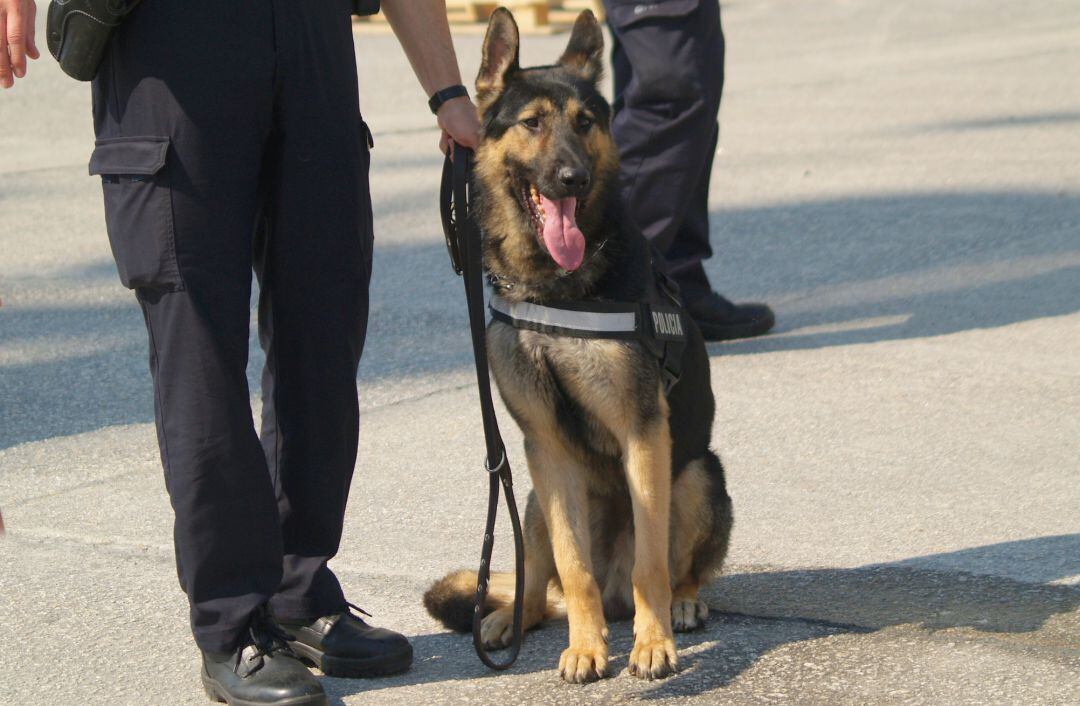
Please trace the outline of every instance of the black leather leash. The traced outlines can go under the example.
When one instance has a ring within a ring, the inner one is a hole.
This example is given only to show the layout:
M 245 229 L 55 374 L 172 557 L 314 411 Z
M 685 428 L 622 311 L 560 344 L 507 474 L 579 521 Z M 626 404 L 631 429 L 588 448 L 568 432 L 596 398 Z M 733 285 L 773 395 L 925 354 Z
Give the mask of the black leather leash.
M 486 446 L 486 460 L 484 466 L 489 478 L 489 494 L 486 525 L 473 615 L 473 643 L 480 660 L 491 669 L 507 670 L 517 660 L 523 641 L 524 545 L 521 525 L 512 486 L 512 473 L 493 407 L 486 349 L 486 323 L 483 282 L 481 238 L 478 226 L 469 211 L 468 186 L 472 163 L 472 151 L 454 144 L 452 160 L 448 154 L 444 165 L 440 194 L 440 208 L 447 245 L 454 271 L 463 276 L 468 310 Z M 501 663 L 495 662 L 485 650 L 481 636 L 481 627 L 489 582 L 500 490 L 500 484 L 504 491 L 513 531 L 515 547 L 515 595 L 513 619 L 513 634 L 509 659 Z

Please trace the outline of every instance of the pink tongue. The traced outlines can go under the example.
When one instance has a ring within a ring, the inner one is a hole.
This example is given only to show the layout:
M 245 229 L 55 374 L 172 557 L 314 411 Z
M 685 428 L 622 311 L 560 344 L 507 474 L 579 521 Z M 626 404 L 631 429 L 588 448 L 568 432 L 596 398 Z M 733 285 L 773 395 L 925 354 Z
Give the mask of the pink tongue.
M 545 216 L 543 231 L 543 239 L 550 255 L 561 268 L 568 271 L 575 271 L 582 264 L 586 244 L 584 236 L 577 226 L 575 217 L 576 197 L 570 197 L 555 201 L 541 195 L 541 203 Z

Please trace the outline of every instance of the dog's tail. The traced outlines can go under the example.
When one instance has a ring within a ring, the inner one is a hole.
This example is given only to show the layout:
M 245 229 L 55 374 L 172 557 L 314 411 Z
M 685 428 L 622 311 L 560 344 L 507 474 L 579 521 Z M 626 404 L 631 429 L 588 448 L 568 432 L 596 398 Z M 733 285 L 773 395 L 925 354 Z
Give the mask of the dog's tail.
M 477 581 L 476 571 L 457 570 L 434 582 L 424 595 L 423 602 L 429 614 L 449 629 L 461 632 L 470 632 L 472 628 Z M 488 590 L 484 607 L 484 615 L 514 603 L 515 573 L 493 572 L 490 577 Z M 554 618 L 563 614 L 561 595 L 555 587 L 549 585 L 544 619 Z

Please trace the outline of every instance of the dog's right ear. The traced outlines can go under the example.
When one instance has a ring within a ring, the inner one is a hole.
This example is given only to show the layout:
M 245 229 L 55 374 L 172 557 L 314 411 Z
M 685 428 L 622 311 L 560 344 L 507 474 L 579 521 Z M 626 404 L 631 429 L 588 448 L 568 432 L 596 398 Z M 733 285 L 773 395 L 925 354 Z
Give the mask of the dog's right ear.
M 482 63 L 476 82 L 477 100 L 481 107 L 495 98 L 504 89 L 506 77 L 519 69 L 519 32 L 515 21 L 509 10 L 501 7 L 494 11 L 490 19 L 482 50 Z

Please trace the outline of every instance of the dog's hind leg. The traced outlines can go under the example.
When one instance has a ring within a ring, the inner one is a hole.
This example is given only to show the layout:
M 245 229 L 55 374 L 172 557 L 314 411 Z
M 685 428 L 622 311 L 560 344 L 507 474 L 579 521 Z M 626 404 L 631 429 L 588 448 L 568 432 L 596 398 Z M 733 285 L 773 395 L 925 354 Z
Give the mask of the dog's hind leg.
M 556 572 L 550 537 L 534 491 L 529 495 L 525 512 L 524 529 L 525 553 L 525 587 L 523 601 L 523 630 L 531 629 L 554 613 L 553 601 L 549 600 L 549 585 Z M 514 605 L 512 601 L 487 615 L 482 621 L 481 634 L 486 649 L 499 649 L 510 645 L 512 641 Z
M 703 626 L 709 612 L 708 605 L 699 597 L 700 585 L 692 581 L 687 581 L 675 587 L 673 591 L 672 616 L 672 624 L 675 632 L 687 632 L 695 630 Z
M 635 611 L 634 623 L 635 643 L 630 655 L 629 673 L 647 679 L 663 678 L 677 669 L 677 657 L 671 622 L 672 590 L 669 571 L 669 522 L 671 507 L 671 439 L 666 413 L 635 425 L 625 443 L 626 474 L 633 508 L 635 551 L 632 579 Z
M 672 579 L 674 584 L 672 609 L 673 629 L 678 632 L 693 630 L 701 626 L 708 615 L 708 605 L 698 597 L 700 589 L 707 585 L 720 570 L 726 556 L 733 520 L 731 498 L 727 495 L 723 468 L 718 457 L 710 450 L 703 457 L 690 463 L 678 476 L 673 490 L 671 551 Z
M 708 612 L 707 605 L 697 597 L 703 580 L 694 570 L 695 560 L 703 544 L 709 537 L 713 522 L 713 513 L 709 503 L 710 482 L 703 459 L 697 459 L 688 464 L 679 474 L 672 487 L 670 555 L 671 579 L 674 585 L 672 599 L 672 625 L 675 632 L 689 631 L 700 627 Z

